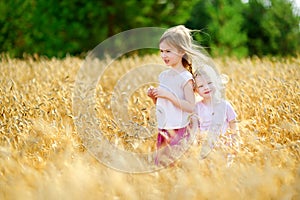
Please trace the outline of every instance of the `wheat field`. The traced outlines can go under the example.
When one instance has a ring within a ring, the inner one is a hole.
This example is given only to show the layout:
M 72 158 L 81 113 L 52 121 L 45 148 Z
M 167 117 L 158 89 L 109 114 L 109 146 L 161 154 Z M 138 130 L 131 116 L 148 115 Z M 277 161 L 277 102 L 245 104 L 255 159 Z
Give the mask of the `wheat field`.
M 240 134 L 240 147 L 232 164 L 228 166 L 224 157 L 227 148 L 217 148 L 205 159 L 199 160 L 199 145 L 194 145 L 173 165 L 157 171 L 136 174 L 120 172 L 102 164 L 87 150 L 77 132 L 72 107 L 72 94 L 77 74 L 84 60 L 76 57 L 67 57 L 63 59 L 51 59 L 35 56 L 22 59 L 13 59 L 2 54 L 0 66 L 0 199 L 147 199 L 300 199 L 300 124 L 300 58 L 247 58 L 239 60 L 232 58 L 215 58 L 216 65 L 220 72 L 228 75 L 229 79 L 226 91 L 226 97 L 233 105 L 238 115 Z M 109 141 L 129 151 L 149 151 L 155 149 L 155 134 L 145 139 L 137 139 L 116 124 L 113 119 L 110 104 L 113 88 L 124 74 L 138 66 L 148 63 L 161 63 L 160 57 L 156 55 L 140 57 L 133 55 L 116 61 L 105 72 L 99 82 L 96 95 L 97 103 L 95 109 L 101 122 L 100 128 Z M 149 84 L 140 85 L 131 95 L 128 102 L 128 113 L 132 127 L 137 126 L 153 127 L 155 120 L 152 112 L 153 104 L 147 96 L 145 91 Z M 154 72 L 149 71 L 147 76 L 155 76 Z M 140 74 L 141 79 L 146 75 Z

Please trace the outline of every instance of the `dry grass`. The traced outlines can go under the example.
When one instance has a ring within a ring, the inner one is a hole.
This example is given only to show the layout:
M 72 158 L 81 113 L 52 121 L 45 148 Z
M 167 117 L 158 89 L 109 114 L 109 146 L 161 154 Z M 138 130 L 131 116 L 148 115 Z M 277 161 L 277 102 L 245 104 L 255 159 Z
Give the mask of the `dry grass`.
M 239 115 L 242 144 L 232 166 L 226 167 L 224 156 L 227 151 L 219 147 L 205 160 L 198 160 L 199 146 L 194 146 L 173 166 L 153 173 L 133 174 L 118 172 L 101 164 L 84 148 L 76 131 L 72 113 L 72 92 L 76 75 L 83 61 L 78 58 L 69 57 L 63 60 L 35 58 L 20 60 L 2 57 L 0 79 L 0 199 L 196 199 L 300 199 L 300 193 L 300 97 L 300 57 L 282 60 L 270 59 L 216 59 L 217 65 L 222 73 L 226 73 L 230 78 L 227 90 L 227 98 L 231 101 Z M 154 149 L 155 136 L 142 140 L 138 140 L 121 128 L 115 125 L 109 105 L 114 85 L 128 70 L 146 63 L 161 63 L 159 56 L 147 56 L 143 58 L 133 57 L 117 61 L 103 75 L 97 90 L 97 109 L 103 132 L 111 142 L 117 143 L 127 150 L 149 151 Z M 130 98 L 128 105 L 132 127 L 144 126 L 149 128 L 153 126 L 152 102 L 146 97 L 145 90 L 148 84 L 139 87 Z

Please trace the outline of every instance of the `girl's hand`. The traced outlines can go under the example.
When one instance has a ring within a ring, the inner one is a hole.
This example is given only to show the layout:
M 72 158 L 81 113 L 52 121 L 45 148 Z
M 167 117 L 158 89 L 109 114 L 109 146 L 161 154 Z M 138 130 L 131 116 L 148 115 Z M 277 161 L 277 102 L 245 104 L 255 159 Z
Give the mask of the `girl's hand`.
M 159 98 L 164 98 L 168 99 L 172 98 L 169 96 L 172 96 L 172 94 L 166 90 L 161 88 L 154 88 L 153 91 L 153 93 L 155 97 L 156 98 L 161 97 Z
M 172 95 L 171 93 L 166 90 L 165 90 L 161 88 L 159 88 L 149 87 L 147 91 L 147 95 L 151 98 L 152 98 L 152 99 L 155 104 L 158 97 L 163 98 L 170 98 L 170 95 Z
M 147 95 L 152 99 L 154 104 L 156 104 L 157 96 L 156 98 L 154 92 L 156 89 L 155 88 L 151 86 L 152 87 L 149 87 L 147 91 Z
M 149 87 L 147 91 L 147 95 L 152 98 L 154 98 L 153 90 L 155 89 L 155 88 L 151 86 L 152 87 Z

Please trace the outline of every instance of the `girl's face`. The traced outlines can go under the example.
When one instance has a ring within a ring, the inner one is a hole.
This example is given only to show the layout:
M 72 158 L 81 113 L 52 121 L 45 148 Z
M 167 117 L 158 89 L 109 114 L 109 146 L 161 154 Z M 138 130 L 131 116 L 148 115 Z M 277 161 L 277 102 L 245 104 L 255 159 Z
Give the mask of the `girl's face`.
M 170 45 L 167 42 L 163 41 L 159 44 L 160 52 L 161 57 L 167 66 L 170 66 L 175 67 L 181 65 L 182 65 L 182 55 L 183 57 L 184 53 L 180 52 L 174 47 Z
M 195 80 L 196 86 L 196 90 L 200 96 L 204 98 L 204 99 L 208 99 L 211 98 L 215 91 L 215 86 L 214 84 L 209 77 L 205 76 L 196 76 Z

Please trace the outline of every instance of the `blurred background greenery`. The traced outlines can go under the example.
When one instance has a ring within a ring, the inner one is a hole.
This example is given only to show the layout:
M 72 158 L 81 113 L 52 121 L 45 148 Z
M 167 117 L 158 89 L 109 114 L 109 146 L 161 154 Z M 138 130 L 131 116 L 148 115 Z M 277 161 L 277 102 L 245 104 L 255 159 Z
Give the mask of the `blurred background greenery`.
M 33 54 L 60 58 L 70 55 L 81 56 L 109 37 L 123 31 L 140 27 L 157 27 L 168 28 L 175 25 L 184 24 L 189 28 L 202 30 L 195 37 L 208 51 L 213 56 L 232 56 L 240 58 L 250 56 L 294 56 L 300 53 L 300 17 L 299 12 L 292 0 L 192 0 L 186 1 L 178 0 L 85 0 L 0 0 L 0 53 L 15 57 L 21 57 Z

